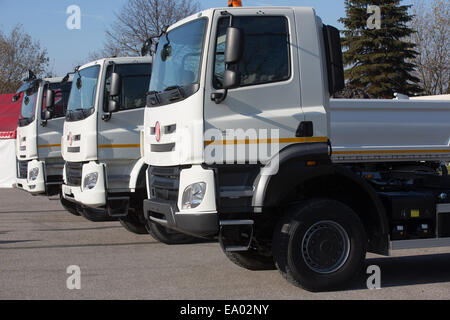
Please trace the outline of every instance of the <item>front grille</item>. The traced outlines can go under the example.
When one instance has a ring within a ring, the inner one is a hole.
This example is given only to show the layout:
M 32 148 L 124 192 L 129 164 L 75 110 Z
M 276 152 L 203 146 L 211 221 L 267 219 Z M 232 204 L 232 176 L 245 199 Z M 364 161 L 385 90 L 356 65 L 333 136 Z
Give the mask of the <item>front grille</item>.
M 151 147 L 151 152 L 173 152 L 175 149 L 175 143 L 171 143 L 169 144 L 152 144 Z
M 157 200 L 174 201 L 176 202 L 178 199 L 179 186 L 180 174 L 180 167 L 149 167 L 149 179 L 150 191 L 151 199 Z
M 82 174 L 82 169 L 83 163 L 80 163 L 66 162 L 66 175 L 67 185 L 70 186 L 79 187 L 81 186 Z
M 27 179 L 28 161 L 20 161 L 19 159 L 18 164 L 18 178 L 21 179 Z

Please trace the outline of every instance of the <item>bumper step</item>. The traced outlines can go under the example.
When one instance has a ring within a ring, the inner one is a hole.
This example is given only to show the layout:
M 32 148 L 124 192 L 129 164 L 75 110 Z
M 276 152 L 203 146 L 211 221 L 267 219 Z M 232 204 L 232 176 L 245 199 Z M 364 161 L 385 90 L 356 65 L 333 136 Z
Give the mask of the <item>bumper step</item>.
M 108 214 L 109 216 L 118 218 L 127 216 L 130 208 L 130 198 L 128 197 L 108 197 L 107 204 L 107 208 Z
M 249 249 L 253 236 L 253 230 L 254 220 L 220 220 L 220 226 L 219 241 L 224 251 L 231 252 L 246 251 Z

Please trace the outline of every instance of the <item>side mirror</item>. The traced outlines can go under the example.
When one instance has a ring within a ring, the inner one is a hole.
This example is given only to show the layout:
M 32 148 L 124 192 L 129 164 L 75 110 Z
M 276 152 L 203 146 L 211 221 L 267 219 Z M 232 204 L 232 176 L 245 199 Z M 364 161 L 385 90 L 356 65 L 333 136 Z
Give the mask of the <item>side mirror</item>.
M 12 102 L 14 103 L 18 101 L 20 98 L 20 94 L 15 94 L 12 98 Z
M 110 99 L 112 100 L 109 100 L 108 107 L 108 112 L 113 113 L 119 111 L 119 108 L 120 106 L 118 101 L 114 100 Z
M 46 92 L 46 101 L 45 103 L 46 109 L 52 108 L 54 104 L 54 91 L 50 89 L 47 89 Z
M 233 89 L 239 87 L 240 83 L 240 73 L 237 71 L 226 69 L 228 70 L 225 70 L 223 82 L 223 88 L 226 89 Z
M 46 109 L 42 112 L 41 118 L 44 120 L 48 120 L 52 118 L 53 117 L 53 113 L 52 110 Z
M 242 29 L 234 27 L 228 27 L 227 32 L 226 42 L 225 57 L 225 64 L 236 64 L 242 59 L 244 50 L 244 34 Z
M 120 95 L 121 93 L 121 81 L 120 74 L 113 72 L 111 75 L 111 80 L 110 97 L 115 97 Z
M 145 56 L 150 52 L 151 44 L 152 46 L 152 41 L 153 40 L 149 39 L 145 41 L 141 49 L 141 56 Z
M 239 87 L 241 77 L 239 71 L 237 71 L 237 65 L 241 60 L 243 56 L 244 50 L 244 34 L 242 29 L 234 27 L 228 27 L 227 32 L 226 42 L 226 46 L 224 56 L 226 67 L 224 74 L 223 85 L 224 93 L 213 93 L 210 98 L 217 104 L 222 103 L 227 97 L 229 89 L 233 89 Z

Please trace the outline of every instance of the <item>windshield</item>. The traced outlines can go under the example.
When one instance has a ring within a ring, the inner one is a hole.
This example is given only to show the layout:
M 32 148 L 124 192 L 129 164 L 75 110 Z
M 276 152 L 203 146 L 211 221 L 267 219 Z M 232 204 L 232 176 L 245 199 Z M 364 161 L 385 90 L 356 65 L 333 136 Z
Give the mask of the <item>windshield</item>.
M 32 86 L 24 92 L 21 109 L 21 118 L 24 119 L 31 121 L 34 119 L 35 113 L 36 104 L 37 100 L 38 88 L 37 86 Z
M 186 24 L 171 31 L 160 39 L 155 57 L 152 76 L 150 83 L 150 92 L 162 92 L 173 89 L 178 89 L 195 84 L 199 82 L 200 69 L 202 52 L 207 19 L 200 19 Z
M 91 67 L 86 68 L 75 74 L 72 84 L 68 106 L 67 111 L 82 111 L 93 108 L 94 106 L 100 66 L 96 65 Z

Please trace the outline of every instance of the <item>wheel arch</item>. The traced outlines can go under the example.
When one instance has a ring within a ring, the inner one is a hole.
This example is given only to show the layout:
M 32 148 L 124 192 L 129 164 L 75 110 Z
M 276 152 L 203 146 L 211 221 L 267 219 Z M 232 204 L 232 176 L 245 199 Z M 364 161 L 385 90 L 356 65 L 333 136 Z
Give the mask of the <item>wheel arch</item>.
M 376 192 L 368 182 L 345 167 L 333 165 L 330 161 L 324 161 L 323 146 L 318 146 L 314 148 L 290 150 L 287 154 L 280 153 L 280 161 L 278 171 L 275 175 L 259 176 L 255 182 L 255 190 L 252 203 L 258 212 L 271 208 L 279 208 L 291 203 L 313 198 L 321 198 L 328 197 L 342 202 L 353 209 L 361 219 L 366 229 L 369 242 L 369 251 L 385 255 L 389 254 L 389 224 L 384 206 Z M 307 166 L 306 161 L 317 161 L 315 166 Z M 268 212 L 279 212 L 276 210 L 268 210 Z M 325 155 L 329 158 L 328 151 Z
M 132 190 L 136 190 L 137 188 L 142 187 L 146 188 L 146 170 L 148 166 L 145 162 L 143 158 L 140 158 L 136 163 L 133 168 L 130 174 L 129 188 Z M 144 184 L 143 186 L 140 184 Z

